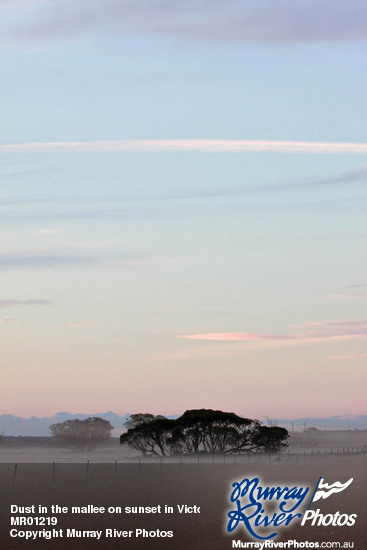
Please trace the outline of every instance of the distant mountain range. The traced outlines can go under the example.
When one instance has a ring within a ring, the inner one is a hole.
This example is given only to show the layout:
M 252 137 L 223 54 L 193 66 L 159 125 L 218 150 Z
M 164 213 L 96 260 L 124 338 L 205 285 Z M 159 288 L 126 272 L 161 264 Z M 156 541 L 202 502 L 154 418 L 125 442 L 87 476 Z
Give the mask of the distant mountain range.
M 272 419 L 268 422 L 273 422 L 288 429 L 292 428 L 296 431 L 300 431 L 312 427 L 327 430 L 333 430 L 340 429 L 338 430 L 355 429 L 367 429 L 367 415 L 360 415 L 356 416 L 336 416 L 316 418 L 308 417 L 309 418 L 288 419 Z M 264 421 L 263 421 L 265 425 L 269 420 Z
M 124 423 L 129 414 L 118 414 L 111 411 L 103 413 L 83 414 L 73 414 L 66 412 L 60 412 L 51 417 L 36 417 L 24 418 L 6 414 L 0 415 L 0 432 L 7 436 L 49 436 L 50 432 L 49 428 L 51 424 L 62 422 L 71 419 L 85 419 L 91 416 L 97 416 L 109 421 L 114 428 L 113 435 L 116 436 L 120 434 L 123 429 Z M 357 416 L 335 416 L 323 418 L 274 419 L 263 420 L 264 423 L 275 423 L 289 429 L 293 426 L 296 431 L 302 430 L 306 427 L 313 427 L 321 429 L 367 429 L 367 415 L 361 415 Z M 169 418 L 174 418 L 179 415 L 170 415 Z
M 113 435 L 118 435 L 122 432 L 124 423 L 129 414 L 120 415 L 110 411 L 104 413 L 82 414 L 73 414 L 66 412 L 60 412 L 51 417 L 37 417 L 33 416 L 29 418 L 24 418 L 6 414 L 0 415 L 0 433 L 9 436 L 50 436 L 50 425 L 74 419 L 85 419 L 92 416 L 97 416 L 109 421 L 114 428 Z

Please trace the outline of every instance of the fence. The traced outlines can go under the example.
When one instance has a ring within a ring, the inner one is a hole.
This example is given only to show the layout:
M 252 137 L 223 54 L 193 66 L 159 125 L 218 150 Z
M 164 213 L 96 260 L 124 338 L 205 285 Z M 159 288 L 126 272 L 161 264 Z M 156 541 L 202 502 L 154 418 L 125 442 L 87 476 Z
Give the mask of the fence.
M 234 454 L 216 454 L 210 455 L 206 454 L 186 455 L 160 456 L 141 456 L 131 459 L 116 459 L 112 462 L 104 463 L 106 465 L 110 464 L 112 470 L 116 473 L 119 465 L 136 464 L 138 471 L 142 469 L 145 464 L 158 464 L 160 471 L 167 464 L 177 464 L 179 468 L 187 464 L 196 464 L 197 466 L 214 464 L 233 465 L 260 464 L 286 462 L 301 462 L 328 457 L 341 457 L 347 455 L 359 455 L 367 452 L 367 445 L 360 445 L 353 447 L 346 447 L 317 450 L 295 452 L 290 450 L 282 453 L 256 453 Z M 43 466 L 50 466 L 50 475 L 55 482 L 56 477 L 57 465 L 61 466 L 63 463 L 54 461 L 51 463 L 44 463 Z M 91 463 L 88 459 L 85 463 L 76 461 L 75 464 L 81 465 L 85 465 L 84 472 L 85 478 L 88 478 Z M 18 463 L 13 465 L 13 483 L 15 483 L 19 473 Z M 93 464 L 103 464 L 97 461 Z

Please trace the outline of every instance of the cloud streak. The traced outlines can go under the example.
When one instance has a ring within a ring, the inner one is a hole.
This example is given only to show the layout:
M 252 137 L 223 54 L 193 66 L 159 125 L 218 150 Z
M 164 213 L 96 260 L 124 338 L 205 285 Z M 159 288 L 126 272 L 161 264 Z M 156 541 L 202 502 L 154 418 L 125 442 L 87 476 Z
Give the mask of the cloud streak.
M 3 299 L 1 300 L 0 301 L 0 308 L 7 308 L 17 306 L 30 306 L 34 305 L 38 306 L 49 305 L 54 304 L 54 302 L 50 300 L 43 299 L 31 300 L 7 300 Z
M 163 197 L 158 197 L 154 200 L 175 199 L 194 199 L 251 195 L 271 193 L 282 191 L 297 190 L 302 191 L 314 187 L 332 187 L 344 184 L 359 183 L 367 180 L 367 167 L 363 165 L 360 169 L 347 172 L 334 177 L 327 178 L 305 182 L 295 182 L 261 185 L 230 187 L 226 186 L 221 188 L 206 189 Z
M 12 2 L 2 3 L 5 22 L 7 17 L 14 18 L 14 10 L 18 11 L 16 20 L 17 30 L 9 33 L 13 38 L 31 40 L 49 40 L 102 35 L 121 37 L 138 35 L 164 37 L 187 42 L 253 43 L 268 44 L 285 44 L 354 41 L 366 41 L 367 6 L 363 0 L 354 0 L 350 2 L 343 0 L 320 0 L 313 2 L 296 2 L 292 0 L 258 0 L 254 3 L 247 0 L 208 1 L 186 0 L 184 3 L 178 0 L 93 0 L 80 0 L 76 3 L 63 0 L 35 0 L 31 3 L 18 0 Z M 19 8 L 24 2 L 27 6 L 25 13 L 28 20 L 19 21 Z
M 339 354 L 326 356 L 327 359 L 334 360 L 351 360 L 360 359 L 366 357 L 367 357 L 367 353 L 361 353 L 363 354 L 345 355 L 341 355 Z
M 221 333 L 192 334 L 188 335 L 179 335 L 178 338 L 197 340 L 226 341 L 231 341 L 236 342 L 240 341 L 249 342 L 267 342 L 297 344 L 311 343 L 319 341 L 340 340 L 355 338 L 363 338 L 367 337 L 367 319 L 362 320 L 341 320 L 324 323 L 310 323 L 300 326 L 295 324 L 291 328 L 296 332 L 290 332 L 283 334 L 263 333 L 243 332 Z
M 132 212 L 131 206 L 138 203 L 144 203 L 144 216 L 147 216 L 147 203 L 170 201 L 193 201 L 203 199 L 213 199 L 223 197 L 235 197 L 277 194 L 281 192 L 286 193 L 293 191 L 303 192 L 315 188 L 329 188 L 340 187 L 346 184 L 350 187 L 367 181 L 367 166 L 361 166 L 360 168 L 329 177 L 300 182 L 292 181 L 282 183 L 262 184 L 251 184 L 247 182 L 240 186 L 235 186 L 201 187 L 196 185 L 195 189 L 185 189 L 174 191 L 157 192 L 149 188 L 143 196 L 127 193 L 123 195 L 119 194 L 109 197 L 109 202 L 116 207 L 121 204 L 121 210 L 117 211 L 110 208 L 106 209 L 106 196 L 85 194 L 85 195 L 66 199 L 58 197 L 48 198 L 34 197 L 10 198 L 0 201 L 0 207 L 9 206 L 13 207 L 35 205 L 45 207 L 43 211 L 37 213 L 35 217 L 42 218 L 75 217 L 111 217 L 116 216 L 133 217 L 137 218 L 142 215 L 136 207 Z M 47 228 L 38 231 L 38 235 L 44 237 L 58 237 L 66 232 L 60 229 Z M 162 207 L 154 208 L 150 204 L 150 215 L 163 215 Z M 66 205 L 62 212 L 52 212 L 51 207 L 56 204 Z M 91 211 L 90 206 L 104 204 L 103 211 Z M 335 293 L 328 298 L 339 298 L 348 297 L 344 293 Z M 83 206 L 83 210 L 67 211 L 68 207 Z M 34 217 L 22 211 L 21 216 Z M 360 197 L 353 196 L 353 200 L 360 201 Z M 346 201 L 345 195 L 340 200 Z M 16 217 L 13 212 L 10 217 Z
M 2 324 L 10 322 L 14 319 L 8 317 L 6 318 L 0 318 L 0 324 Z
M 133 266 L 138 264 L 143 258 L 138 256 L 118 254 L 114 255 L 112 254 L 103 256 L 93 255 L 83 255 L 85 256 L 70 254 L 46 253 L 42 254 L 38 253 L 34 254 L 30 252 L 23 253 L 8 253 L 0 254 L 0 268 L 15 269 L 19 268 L 30 269 L 61 268 L 86 267 L 90 266 L 103 265 L 110 262 L 119 264 L 122 263 L 126 266 Z
M 261 152 L 307 154 L 345 154 L 360 155 L 367 154 L 367 143 L 361 142 L 320 142 L 252 140 L 199 139 L 143 139 L 139 140 L 112 140 L 61 142 L 33 142 L 13 144 L 0 144 L 0 152 L 40 152 L 57 151 L 66 152 L 70 151 L 83 152 L 189 152 L 222 153 Z
M 367 291 L 362 291 L 364 292 L 350 293 L 339 293 L 331 295 L 330 294 L 330 298 L 334 299 L 347 300 L 351 300 L 363 298 L 367 298 Z

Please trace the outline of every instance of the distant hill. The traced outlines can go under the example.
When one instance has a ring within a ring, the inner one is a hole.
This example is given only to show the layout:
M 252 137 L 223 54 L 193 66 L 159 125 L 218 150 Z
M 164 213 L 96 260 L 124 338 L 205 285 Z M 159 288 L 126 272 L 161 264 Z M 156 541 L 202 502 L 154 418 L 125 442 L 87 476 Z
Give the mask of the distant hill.
M 125 421 L 128 414 L 121 415 L 110 411 L 104 413 L 82 414 L 73 414 L 66 412 L 60 412 L 51 417 L 37 417 L 33 416 L 29 418 L 24 418 L 5 414 L 0 416 L 0 432 L 7 436 L 51 436 L 49 428 L 52 424 L 74 419 L 85 419 L 92 416 L 97 416 L 109 421 L 115 429 L 111 435 L 120 435 Z
M 307 428 L 314 427 L 320 429 L 337 430 L 354 429 L 367 429 L 367 415 L 359 415 L 357 416 L 336 416 L 320 418 L 315 418 L 309 417 L 294 419 L 270 419 L 264 422 L 276 423 L 278 425 L 290 429 L 293 427 L 296 432 Z
M 7 436 L 49 436 L 50 432 L 49 428 L 51 424 L 62 422 L 71 419 L 83 419 L 93 416 L 98 416 L 109 421 L 114 428 L 115 428 L 112 435 L 116 436 L 120 435 L 125 421 L 129 414 L 119 414 L 109 411 L 104 413 L 82 414 L 73 414 L 66 412 L 60 412 L 51 417 L 36 417 L 24 418 L 6 414 L 0 415 L 0 432 Z M 367 429 L 367 415 L 353 416 L 355 417 L 343 416 L 336 416 L 324 418 L 273 419 L 268 421 L 285 427 L 290 430 L 292 427 L 292 422 L 295 431 L 303 430 L 304 427 L 313 427 L 321 429 Z M 172 414 L 171 418 L 178 416 Z M 268 420 L 262 420 L 266 424 Z

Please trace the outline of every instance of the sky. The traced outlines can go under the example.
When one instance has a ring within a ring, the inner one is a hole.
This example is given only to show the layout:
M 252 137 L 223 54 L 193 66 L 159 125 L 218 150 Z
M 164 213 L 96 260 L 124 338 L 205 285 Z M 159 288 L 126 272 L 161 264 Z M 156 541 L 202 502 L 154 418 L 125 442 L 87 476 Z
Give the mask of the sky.
M 0 412 L 25 416 L 49 416 L 59 411 L 179 414 L 190 408 L 222 409 L 253 418 L 287 418 L 365 414 L 367 343 L 366 195 L 367 167 L 366 105 L 367 71 L 367 4 L 361 0 L 227 0 L 186 0 L 0 0 L 0 94 L 2 110 L 0 136 L 0 326 L 2 375 Z

